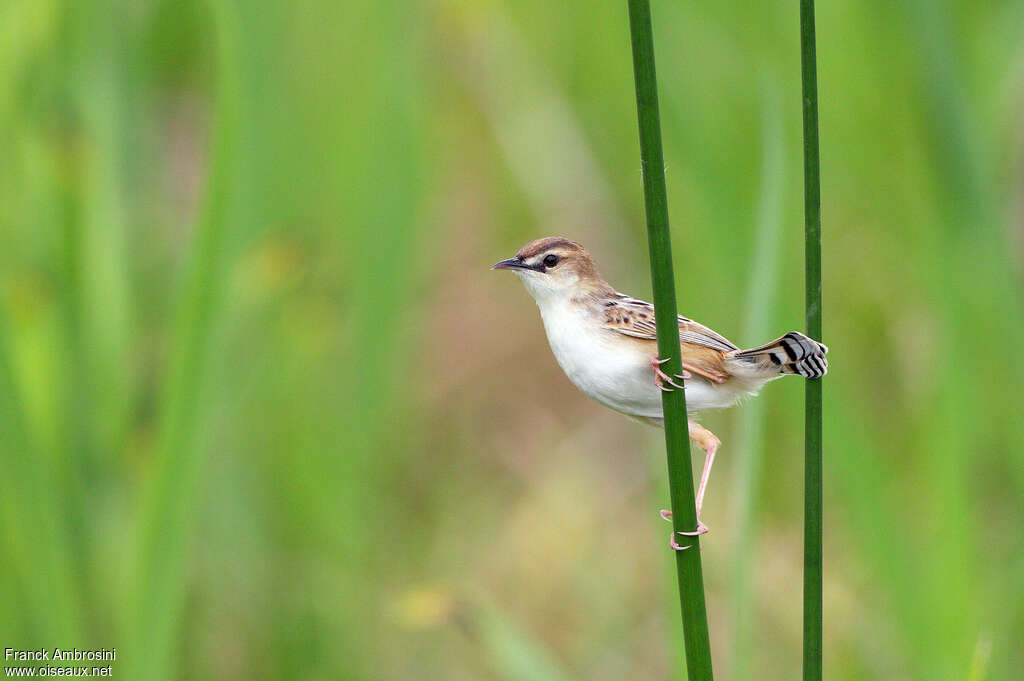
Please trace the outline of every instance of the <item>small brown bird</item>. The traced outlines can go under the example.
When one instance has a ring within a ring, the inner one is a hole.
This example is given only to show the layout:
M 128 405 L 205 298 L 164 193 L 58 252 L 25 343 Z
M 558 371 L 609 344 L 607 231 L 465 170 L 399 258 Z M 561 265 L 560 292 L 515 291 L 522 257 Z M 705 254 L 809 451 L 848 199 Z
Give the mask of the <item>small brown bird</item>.
M 589 253 L 580 245 L 562 237 L 547 237 L 525 244 L 515 257 L 497 262 L 491 269 L 507 269 L 517 274 L 539 306 L 544 327 L 555 358 L 572 383 L 591 398 L 619 412 L 652 425 L 663 426 L 661 392 L 680 387 L 674 379 L 684 378 L 688 413 L 732 406 L 745 396 L 756 394 L 764 384 L 788 373 L 818 379 L 827 372 L 826 346 L 794 330 L 760 347 L 743 350 L 713 330 L 679 315 L 678 319 L 683 376 L 668 376 L 659 368 L 667 360 L 658 358 L 653 305 L 616 292 L 599 274 Z M 698 526 L 690 535 L 707 532 L 700 513 L 719 439 L 691 418 L 688 422 L 690 437 L 706 454 L 696 498 Z M 673 540 L 670 545 L 678 550 L 684 549 Z M 662 517 L 668 520 L 671 513 L 662 510 Z

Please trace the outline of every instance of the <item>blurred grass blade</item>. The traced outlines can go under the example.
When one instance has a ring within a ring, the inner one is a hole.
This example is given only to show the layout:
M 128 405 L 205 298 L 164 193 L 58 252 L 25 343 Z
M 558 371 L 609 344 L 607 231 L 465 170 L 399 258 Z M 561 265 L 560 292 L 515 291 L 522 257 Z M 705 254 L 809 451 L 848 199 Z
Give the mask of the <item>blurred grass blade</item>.
M 671 375 L 682 374 L 680 344 L 669 226 L 665 174 L 658 106 L 652 21 L 649 0 L 629 0 L 629 11 L 641 154 L 645 208 L 649 242 L 659 356 L 667 359 L 664 370 Z M 699 537 L 686 537 L 690 549 L 675 552 L 682 614 L 688 675 L 691 681 L 710 681 L 713 677 L 700 551 Z M 690 458 L 685 390 L 663 392 L 664 422 L 669 474 L 669 482 L 674 531 L 689 531 L 697 526 L 695 502 Z
M 803 681 L 820 681 L 822 674 L 822 387 L 822 379 L 807 380 L 805 400 L 804 599 L 803 650 Z M 813 0 L 801 0 L 800 9 L 804 160 L 806 314 L 807 334 L 815 339 L 822 340 L 821 249 L 820 178 L 818 128 L 817 78 Z
M 81 645 L 81 599 L 73 576 L 72 559 L 69 550 L 70 540 L 57 495 L 51 489 L 59 489 L 58 474 L 49 458 L 30 442 L 8 359 L 8 331 L 4 314 L 0 313 L 0 450 L 0 466 L 3 470 L 0 480 L 0 536 L 4 562 L 13 566 L 29 608 L 22 613 L 39 637 L 23 642 L 34 646 Z M 5 593 L 5 608 L 14 608 L 14 598 Z
M 184 602 L 190 524 L 203 469 L 203 448 L 197 438 L 210 347 L 224 283 L 223 245 L 230 220 L 229 205 L 236 166 L 238 126 L 238 77 L 236 61 L 236 29 L 229 2 L 210 2 L 216 44 L 217 66 L 216 124 L 213 134 L 211 168 L 176 321 L 166 387 L 160 404 L 162 422 L 154 478 L 145 498 L 140 524 L 141 540 L 135 600 L 130 617 L 126 663 L 130 677 L 158 681 L 175 677 L 170 656 L 177 640 L 176 629 Z
M 746 345 L 756 345 L 772 334 L 772 312 L 776 307 L 781 244 L 783 199 L 786 185 L 784 131 L 781 87 L 775 75 L 762 80 L 763 121 L 762 156 L 756 226 L 755 245 L 751 252 L 750 275 L 745 296 L 747 304 L 744 316 L 743 340 Z M 750 678 L 750 662 L 752 654 L 751 612 L 753 608 L 750 591 L 751 576 L 755 566 L 756 543 L 753 538 L 754 510 L 763 459 L 765 400 L 753 400 L 738 411 L 736 426 L 736 468 L 733 493 L 737 526 L 732 557 L 733 571 L 730 593 L 731 608 L 732 678 L 737 681 Z
M 488 653 L 488 659 L 500 677 L 512 681 L 568 681 L 572 678 L 555 660 L 543 645 L 498 608 L 488 604 L 472 607 L 466 621 L 466 629 L 470 637 Z
M 475 14 L 462 4 L 453 4 L 446 9 L 456 27 L 461 58 L 449 60 L 448 64 L 474 95 L 491 128 L 510 171 L 524 190 L 538 221 L 551 227 L 544 230 L 572 233 L 585 229 L 598 233 L 613 234 L 623 232 L 626 223 L 604 170 L 587 136 L 585 128 L 564 87 L 536 57 L 520 35 L 516 25 L 497 4 L 489 9 L 488 31 L 480 34 L 468 15 Z

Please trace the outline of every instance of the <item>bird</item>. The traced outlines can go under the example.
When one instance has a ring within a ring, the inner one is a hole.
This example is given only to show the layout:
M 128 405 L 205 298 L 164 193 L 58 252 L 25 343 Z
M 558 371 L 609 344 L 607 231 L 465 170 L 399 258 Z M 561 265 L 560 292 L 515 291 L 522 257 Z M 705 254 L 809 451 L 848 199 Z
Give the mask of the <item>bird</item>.
M 821 378 L 828 371 L 827 346 L 795 330 L 768 343 L 751 349 L 742 349 L 712 329 L 680 315 L 678 319 L 682 375 L 670 376 L 660 368 L 669 359 L 658 357 L 654 305 L 618 292 L 601 276 L 591 255 L 578 243 L 558 236 L 538 239 L 525 244 L 514 257 L 496 262 L 490 269 L 515 272 L 538 305 L 546 335 L 557 362 L 572 384 L 594 400 L 635 420 L 659 427 L 664 427 L 661 392 L 684 387 L 688 416 L 689 437 L 706 453 L 695 501 L 698 527 L 681 535 L 700 535 L 709 530 L 701 520 L 701 511 L 715 455 L 721 443 L 716 435 L 693 419 L 702 410 L 728 408 L 757 393 L 764 384 L 788 374 L 811 379 Z M 676 550 L 690 548 L 678 544 L 673 535 L 669 545 Z M 661 517 L 671 522 L 671 511 L 662 510 Z

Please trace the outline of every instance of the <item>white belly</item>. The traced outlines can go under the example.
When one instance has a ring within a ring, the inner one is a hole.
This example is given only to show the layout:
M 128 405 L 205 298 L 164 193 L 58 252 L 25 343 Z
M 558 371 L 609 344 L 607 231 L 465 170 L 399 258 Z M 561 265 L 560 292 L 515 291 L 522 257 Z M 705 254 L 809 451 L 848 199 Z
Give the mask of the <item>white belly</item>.
M 574 310 L 556 309 L 542 310 L 544 325 L 555 358 L 572 383 L 591 398 L 621 413 L 647 419 L 660 419 L 662 415 L 662 392 L 654 385 L 654 375 L 644 345 L 576 316 Z M 687 409 L 691 413 L 708 409 L 732 406 L 744 395 L 756 393 L 764 381 L 733 378 L 723 384 L 713 384 L 697 376 L 685 382 Z M 652 342 L 650 352 L 656 351 Z

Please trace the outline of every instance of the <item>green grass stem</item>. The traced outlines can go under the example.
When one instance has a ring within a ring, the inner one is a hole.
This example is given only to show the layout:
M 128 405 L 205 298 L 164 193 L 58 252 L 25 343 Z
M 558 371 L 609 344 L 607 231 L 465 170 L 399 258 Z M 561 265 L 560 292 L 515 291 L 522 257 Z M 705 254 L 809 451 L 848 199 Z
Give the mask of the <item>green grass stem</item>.
M 805 468 L 803 677 L 805 681 L 820 681 L 822 675 L 822 381 L 818 379 L 807 381 L 805 397 Z M 817 340 L 822 338 L 821 253 L 820 173 L 819 158 L 816 50 L 815 48 L 814 0 L 802 0 L 800 5 L 805 213 L 805 250 L 806 322 L 808 335 Z
M 229 221 L 229 204 L 237 154 L 238 102 L 234 22 L 227 3 L 210 2 L 218 60 L 216 124 L 213 134 L 211 168 L 180 301 L 161 412 L 163 416 L 154 475 L 144 503 L 136 598 L 127 633 L 129 640 L 127 665 L 131 678 L 160 680 L 174 677 L 173 648 L 185 599 L 187 580 L 181 576 L 186 572 L 191 522 L 202 478 L 204 448 L 198 436 L 203 415 L 200 408 L 206 391 L 205 378 L 209 376 L 208 359 L 225 283 L 224 241 Z
M 461 621 L 462 629 L 475 646 L 487 652 L 487 660 L 498 677 L 512 681 L 571 681 L 573 677 L 529 630 L 522 627 L 507 613 L 489 602 L 470 603 Z
M 0 443 L 0 465 L 4 473 L 0 477 L 0 547 L 5 562 L 15 567 L 14 578 L 21 587 L 20 599 L 5 593 L 9 616 L 14 619 L 18 604 L 24 609 L 22 615 L 36 637 L 29 639 L 32 645 L 77 645 L 83 640 L 82 601 L 74 575 L 74 558 L 70 550 L 69 529 L 57 497 L 48 490 L 56 486 L 60 476 L 54 461 L 32 440 L 19 402 L 15 378 L 8 357 L 9 326 L 4 315 L 0 314 Z
M 667 202 L 667 195 L 658 103 L 651 13 L 648 0 L 628 0 L 641 155 L 645 208 L 650 254 L 659 356 L 668 359 L 664 369 L 670 374 L 681 375 L 680 345 Z M 713 677 L 699 541 L 698 536 L 684 539 L 691 548 L 675 552 L 688 675 L 690 681 L 710 681 Z M 682 389 L 663 393 L 663 404 L 671 502 L 674 531 L 691 531 L 697 523 L 690 455 L 685 394 Z
M 786 158 L 781 87 L 776 76 L 762 80 L 763 136 L 754 247 L 750 255 L 749 276 L 744 297 L 746 301 L 742 340 L 752 346 L 770 337 L 775 330 L 773 312 L 777 307 L 783 231 L 783 204 L 787 186 Z M 731 555 L 732 581 L 729 596 L 731 603 L 731 678 L 735 681 L 750 679 L 754 642 L 752 619 L 751 585 L 757 565 L 757 543 L 754 536 L 759 494 L 758 482 L 762 479 L 765 443 L 765 400 L 753 400 L 736 413 L 735 470 L 732 492 L 736 528 Z

